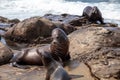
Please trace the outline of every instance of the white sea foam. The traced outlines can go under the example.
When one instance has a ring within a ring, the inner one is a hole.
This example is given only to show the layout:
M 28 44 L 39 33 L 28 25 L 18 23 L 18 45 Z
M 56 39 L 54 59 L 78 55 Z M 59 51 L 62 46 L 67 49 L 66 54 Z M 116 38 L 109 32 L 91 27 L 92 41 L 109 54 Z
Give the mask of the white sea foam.
M 68 1 L 62 0 L 0 0 L 0 16 L 2 16 L 10 18 L 16 18 L 23 19 L 34 16 L 43 16 L 43 15 L 48 13 L 57 14 L 66 13 L 78 15 L 82 15 L 82 12 L 85 6 L 98 6 L 98 7 L 101 11 L 103 16 L 105 19 L 109 19 L 120 20 L 120 3 L 112 3 L 106 2 L 92 3 L 88 3 L 77 1 L 76 2 L 74 1 L 70 2 L 69 0 Z

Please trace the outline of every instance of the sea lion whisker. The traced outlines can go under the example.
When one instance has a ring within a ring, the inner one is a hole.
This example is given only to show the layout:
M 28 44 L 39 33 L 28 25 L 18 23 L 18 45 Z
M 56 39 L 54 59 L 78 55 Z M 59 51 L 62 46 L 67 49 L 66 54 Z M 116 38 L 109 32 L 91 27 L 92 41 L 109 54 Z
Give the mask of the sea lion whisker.
M 64 56 L 64 54 L 59 51 L 60 52 L 56 51 L 55 51 L 54 55 L 55 54 L 59 57 Z

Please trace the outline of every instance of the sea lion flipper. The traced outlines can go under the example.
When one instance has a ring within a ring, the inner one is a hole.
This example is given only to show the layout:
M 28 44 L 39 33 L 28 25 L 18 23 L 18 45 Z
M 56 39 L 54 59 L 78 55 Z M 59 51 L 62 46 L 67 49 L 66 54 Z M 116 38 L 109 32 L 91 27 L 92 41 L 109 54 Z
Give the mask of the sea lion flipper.
M 23 69 L 28 69 L 30 67 L 26 66 L 24 66 L 17 64 L 20 62 L 24 55 L 24 53 L 17 52 L 19 53 L 14 54 L 11 60 L 10 61 L 10 65 L 14 67 L 17 67 Z
M 103 20 L 103 19 L 104 18 L 100 19 L 101 24 L 105 24 Z
M 16 63 L 18 62 L 13 62 L 9 64 L 11 65 L 11 66 L 20 68 L 21 69 L 29 69 L 31 67 L 25 66 L 23 66 Z
M 20 62 L 19 61 L 21 57 L 22 59 L 23 53 L 18 52 L 14 54 L 10 61 L 10 63 L 16 62 Z

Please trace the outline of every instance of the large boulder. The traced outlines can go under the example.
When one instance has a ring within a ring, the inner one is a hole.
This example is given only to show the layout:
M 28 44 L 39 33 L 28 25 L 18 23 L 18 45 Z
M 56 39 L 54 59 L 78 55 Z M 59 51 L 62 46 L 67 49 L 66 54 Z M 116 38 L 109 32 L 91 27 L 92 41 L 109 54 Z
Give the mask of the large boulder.
M 22 43 L 20 42 L 27 43 L 32 43 L 37 40 L 45 38 L 50 36 L 53 29 L 57 27 L 52 23 L 52 22 L 47 19 L 40 17 L 31 17 L 33 18 L 29 18 L 22 21 L 10 28 L 8 30 L 5 34 L 4 36 L 6 40 L 8 45 L 15 42 Z M 11 41 L 13 42 L 10 42 Z
M 73 60 L 74 59 L 79 59 L 79 61 L 83 61 L 88 67 L 90 69 L 91 75 L 92 76 L 96 79 L 101 80 L 119 80 L 120 78 L 120 35 L 120 28 L 118 27 L 89 27 L 87 28 L 83 28 L 76 31 L 72 33 L 68 36 L 70 40 L 70 49 L 69 49 Z
M 12 57 L 13 56 L 13 52 L 6 46 L 0 42 L 0 65 L 4 64 L 9 62 L 9 61 Z

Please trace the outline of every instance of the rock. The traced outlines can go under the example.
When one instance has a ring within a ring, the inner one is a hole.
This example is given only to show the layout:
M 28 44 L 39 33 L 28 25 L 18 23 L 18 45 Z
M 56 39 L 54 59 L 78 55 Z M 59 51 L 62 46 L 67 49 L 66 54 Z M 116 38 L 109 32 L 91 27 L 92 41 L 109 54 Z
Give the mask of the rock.
M 1 23 L 5 23 L 9 21 L 7 18 L 0 16 L 0 21 Z
M 57 15 L 51 14 L 47 14 L 42 17 L 44 17 L 52 21 L 53 22 L 60 22 L 67 25 L 76 26 L 83 26 L 81 25 L 86 24 L 86 19 L 83 17 L 76 15 L 65 14 Z
M 15 24 L 19 22 L 20 22 L 20 20 L 16 18 L 17 19 L 10 19 L 0 16 L 0 23 L 7 23 L 11 24 L 9 23 Z
M 13 56 L 13 52 L 6 46 L 0 42 L 0 65 L 4 64 L 9 62 L 9 61 L 12 57 Z
M 62 25 L 63 26 L 62 29 L 68 34 L 76 30 L 77 29 L 81 28 L 82 27 L 92 27 L 90 26 L 99 27 L 101 26 L 102 28 L 104 26 L 105 27 L 109 27 L 113 26 L 114 27 L 118 27 L 118 25 L 113 23 L 108 23 L 102 24 L 92 23 L 90 22 L 88 18 L 85 17 L 87 16 L 80 16 L 76 15 L 64 14 L 57 15 L 51 14 L 47 14 L 42 17 L 44 17 L 50 20 L 55 24 L 59 25 L 60 27 Z M 92 8 L 94 9 L 95 8 L 95 11 L 98 13 L 94 14 L 93 12 L 92 16 L 89 17 L 96 20 L 95 21 L 95 22 L 101 18 L 101 14 L 100 16 L 101 11 L 100 13 L 99 10 L 97 7 Z M 88 25 L 89 22 L 91 23 L 89 24 Z
M 69 49 L 73 60 L 74 59 L 79 59 L 79 61 L 83 61 L 89 68 L 91 72 L 91 76 L 98 80 L 119 80 L 120 78 L 120 35 L 120 28 L 118 27 L 90 27 L 86 28 L 82 28 L 76 31 L 75 31 L 68 36 L 70 40 L 70 49 Z
M 46 70 L 44 67 L 45 66 L 30 66 L 29 65 L 30 69 L 21 69 L 9 66 L 9 64 L 4 65 L 0 66 L 0 80 L 45 80 Z M 69 73 L 71 78 L 73 79 L 71 80 L 93 80 L 95 79 L 91 77 L 89 71 L 89 70 L 86 66 L 85 64 L 79 64 L 78 62 L 74 61 L 73 61 L 68 64 L 69 65 L 63 68 Z
M 20 20 L 16 18 L 14 19 L 9 20 L 9 23 L 14 23 L 15 24 L 20 22 Z
M 31 68 L 29 69 L 21 69 L 13 67 L 12 67 L 8 64 L 0 66 L 0 72 L 1 76 L 0 74 L 0 80 L 12 80 L 10 79 L 15 80 L 45 80 L 45 77 L 46 71 L 43 67 L 37 66 L 31 66 Z
M 53 22 L 55 25 L 63 30 L 64 30 L 67 35 L 71 33 L 76 30 L 78 30 L 73 26 L 68 24 L 64 24 L 60 22 Z
M 64 14 L 57 15 L 51 14 L 47 14 L 42 17 L 44 17 L 50 20 L 56 25 L 63 29 L 67 34 L 69 34 L 77 29 L 76 27 L 81 27 L 87 23 L 85 22 L 89 21 L 84 17 L 76 15 Z
M 12 27 L 6 32 L 4 36 L 6 40 L 10 40 L 16 42 L 33 43 L 31 42 L 33 42 L 37 39 L 39 38 L 41 39 L 51 36 L 51 31 L 55 28 L 57 27 L 52 23 L 52 22 L 47 19 L 40 17 L 31 17 L 33 18 L 26 19 L 20 22 Z

